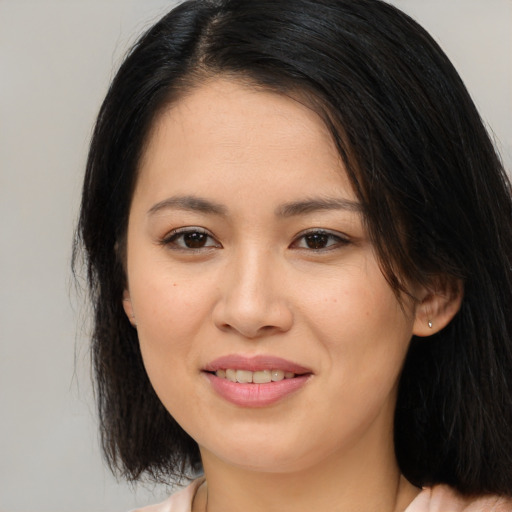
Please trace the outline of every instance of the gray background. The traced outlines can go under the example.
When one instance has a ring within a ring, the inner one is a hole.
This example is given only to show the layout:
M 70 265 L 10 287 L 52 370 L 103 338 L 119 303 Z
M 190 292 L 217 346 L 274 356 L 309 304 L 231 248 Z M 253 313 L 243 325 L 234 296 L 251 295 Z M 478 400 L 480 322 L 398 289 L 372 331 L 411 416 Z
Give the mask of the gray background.
M 134 38 L 175 3 L 161 0 L 32 0 L 0 0 L 0 447 L 0 512 L 67 512 L 122 511 L 161 499 L 166 489 L 139 488 L 136 492 L 125 484 L 116 482 L 104 467 L 99 452 L 87 354 L 87 312 L 74 294 L 69 268 L 73 226 L 76 218 L 84 163 L 93 120 L 111 77 Z M 413 16 L 431 32 L 455 63 L 495 137 L 509 171 L 512 167 L 512 0 L 396 0 L 392 2 Z

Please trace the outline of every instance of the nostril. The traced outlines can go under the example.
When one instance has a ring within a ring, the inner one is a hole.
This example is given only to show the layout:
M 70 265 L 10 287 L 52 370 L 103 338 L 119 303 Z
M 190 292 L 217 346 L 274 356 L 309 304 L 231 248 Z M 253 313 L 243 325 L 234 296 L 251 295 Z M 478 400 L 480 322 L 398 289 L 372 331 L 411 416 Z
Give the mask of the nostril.
M 217 303 L 213 311 L 213 320 L 218 329 L 224 332 L 239 332 L 244 338 L 254 339 L 280 332 L 287 332 L 293 324 L 293 315 L 287 304 L 277 294 L 273 295 L 269 291 L 265 300 L 255 300 L 254 295 L 230 293 L 226 292 Z

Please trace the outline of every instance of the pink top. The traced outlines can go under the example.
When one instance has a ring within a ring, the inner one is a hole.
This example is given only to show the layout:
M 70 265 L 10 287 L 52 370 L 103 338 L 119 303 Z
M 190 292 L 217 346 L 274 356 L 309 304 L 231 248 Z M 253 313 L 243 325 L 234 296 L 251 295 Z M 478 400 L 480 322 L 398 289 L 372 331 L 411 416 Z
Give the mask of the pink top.
M 474 499 L 463 498 L 447 485 L 438 485 L 431 488 L 424 488 L 407 508 L 404 512 L 512 512 L 512 498 L 507 498 L 492 496 L 487 496 Z M 142 508 L 132 512 L 191 512 L 191 507 L 194 496 L 198 488 L 205 479 L 201 478 L 194 481 L 187 487 L 173 495 L 162 503 Z

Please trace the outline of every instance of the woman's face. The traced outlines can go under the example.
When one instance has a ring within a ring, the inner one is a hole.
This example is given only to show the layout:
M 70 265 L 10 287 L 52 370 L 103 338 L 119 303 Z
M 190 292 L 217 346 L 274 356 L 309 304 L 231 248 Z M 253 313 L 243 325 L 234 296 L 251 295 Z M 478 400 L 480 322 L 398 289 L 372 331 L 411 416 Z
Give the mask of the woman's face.
M 362 213 L 326 127 L 313 111 L 291 98 L 220 78 L 201 85 L 165 111 L 156 122 L 142 161 L 130 213 L 127 240 L 127 286 L 124 307 L 137 329 L 143 358 L 150 380 L 166 409 L 199 444 L 203 456 L 250 469 L 278 472 L 311 467 L 333 456 L 371 456 L 392 446 L 392 428 L 397 381 L 415 324 L 415 305 L 406 299 L 401 307 L 382 274 L 364 227 Z

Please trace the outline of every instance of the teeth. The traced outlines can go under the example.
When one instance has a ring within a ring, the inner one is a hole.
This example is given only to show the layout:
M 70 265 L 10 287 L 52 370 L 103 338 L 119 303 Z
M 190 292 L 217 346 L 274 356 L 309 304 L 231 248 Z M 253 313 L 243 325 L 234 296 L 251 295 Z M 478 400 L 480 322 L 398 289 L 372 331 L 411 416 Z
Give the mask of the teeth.
M 253 380 L 253 372 L 244 370 L 237 370 L 236 373 L 236 381 L 240 383 L 251 383 Z
M 272 381 L 279 381 L 284 379 L 284 371 L 282 370 L 272 370 L 271 373 L 271 377 Z
M 271 376 L 271 371 L 269 370 L 264 370 L 262 371 L 257 371 L 253 373 L 253 380 L 251 380 L 255 383 L 267 383 L 272 381 Z
M 276 369 L 270 370 L 261 370 L 253 372 L 247 370 L 225 369 L 220 369 L 215 372 L 216 377 L 224 378 L 232 382 L 245 383 L 252 383 L 261 384 L 280 381 L 284 379 L 295 378 L 295 373 Z

